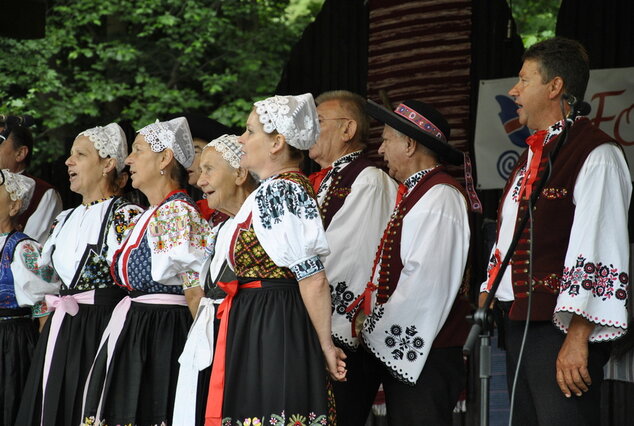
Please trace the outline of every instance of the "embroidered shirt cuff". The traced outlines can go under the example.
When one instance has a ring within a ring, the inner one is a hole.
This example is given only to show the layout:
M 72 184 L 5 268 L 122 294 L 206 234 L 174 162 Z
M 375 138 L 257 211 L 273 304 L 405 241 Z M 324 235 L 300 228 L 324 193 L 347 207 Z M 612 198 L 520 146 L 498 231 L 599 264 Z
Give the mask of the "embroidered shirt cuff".
M 300 281 L 324 270 L 324 267 L 318 255 L 313 257 L 303 260 L 290 267 L 291 270 L 296 277 L 297 280 Z
M 32 307 L 32 316 L 35 318 L 41 317 L 45 316 L 49 314 L 48 310 L 47 305 L 44 301 L 42 301 L 35 303 Z
M 198 272 L 190 271 L 178 274 L 182 280 L 182 285 L 184 290 L 200 286 L 199 276 Z

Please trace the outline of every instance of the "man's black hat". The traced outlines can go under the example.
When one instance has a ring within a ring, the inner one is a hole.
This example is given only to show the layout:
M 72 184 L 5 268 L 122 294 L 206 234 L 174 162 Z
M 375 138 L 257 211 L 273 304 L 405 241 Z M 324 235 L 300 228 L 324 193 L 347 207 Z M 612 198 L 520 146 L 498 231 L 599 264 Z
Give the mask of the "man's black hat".
M 393 112 L 368 99 L 366 109 L 368 114 L 379 121 L 412 138 L 437 154 L 439 159 L 458 166 L 463 163 L 464 156 L 462 152 L 449 144 L 450 126 L 441 113 L 431 106 L 421 101 L 413 100 L 403 101 Z

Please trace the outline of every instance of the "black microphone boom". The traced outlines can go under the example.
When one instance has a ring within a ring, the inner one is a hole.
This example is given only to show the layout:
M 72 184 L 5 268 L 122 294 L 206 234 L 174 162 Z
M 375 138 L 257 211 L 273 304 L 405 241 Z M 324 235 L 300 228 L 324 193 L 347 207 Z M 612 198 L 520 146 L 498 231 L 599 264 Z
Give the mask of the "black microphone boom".
M 34 125 L 34 120 L 32 116 L 27 114 L 19 116 L 13 115 L 8 115 L 0 114 L 0 123 L 1 123 L 8 127 L 11 126 L 17 126 L 15 125 L 27 127 Z

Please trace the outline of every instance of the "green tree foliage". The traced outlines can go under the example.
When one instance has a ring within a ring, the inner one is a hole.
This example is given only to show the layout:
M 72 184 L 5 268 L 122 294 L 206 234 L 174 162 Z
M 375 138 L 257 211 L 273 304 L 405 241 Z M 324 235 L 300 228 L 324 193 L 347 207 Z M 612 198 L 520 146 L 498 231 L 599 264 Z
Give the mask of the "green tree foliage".
M 228 125 L 241 127 L 254 101 L 272 94 L 289 51 L 322 4 L 322 0 L 50 0 L 45 38 L 38 40 L 0 39 L 0 113 L 30 113 L 39 120 L 35 132 L 39 163 L 63 153 L 63 140 L 89 127 L 127 119 L 137 129 L 167 114 L 184 112 L 202 112 Z
M 525 48 L 545 39 L 550 38 L 555 36 L 555 28 L 557 19 L 557 15 L 561 4 L 561 0 L 508 0 L 510 5 L 517 28 L 518 33 L 521 37 Z

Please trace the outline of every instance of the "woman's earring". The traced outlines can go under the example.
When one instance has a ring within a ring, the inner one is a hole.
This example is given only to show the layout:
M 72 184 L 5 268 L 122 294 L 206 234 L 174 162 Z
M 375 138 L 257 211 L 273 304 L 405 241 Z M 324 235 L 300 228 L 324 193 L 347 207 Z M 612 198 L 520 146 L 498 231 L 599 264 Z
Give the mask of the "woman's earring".
M 160 172 L 161 175 L 164 175 L 165 174 L 164 170 L 161 169 Z

